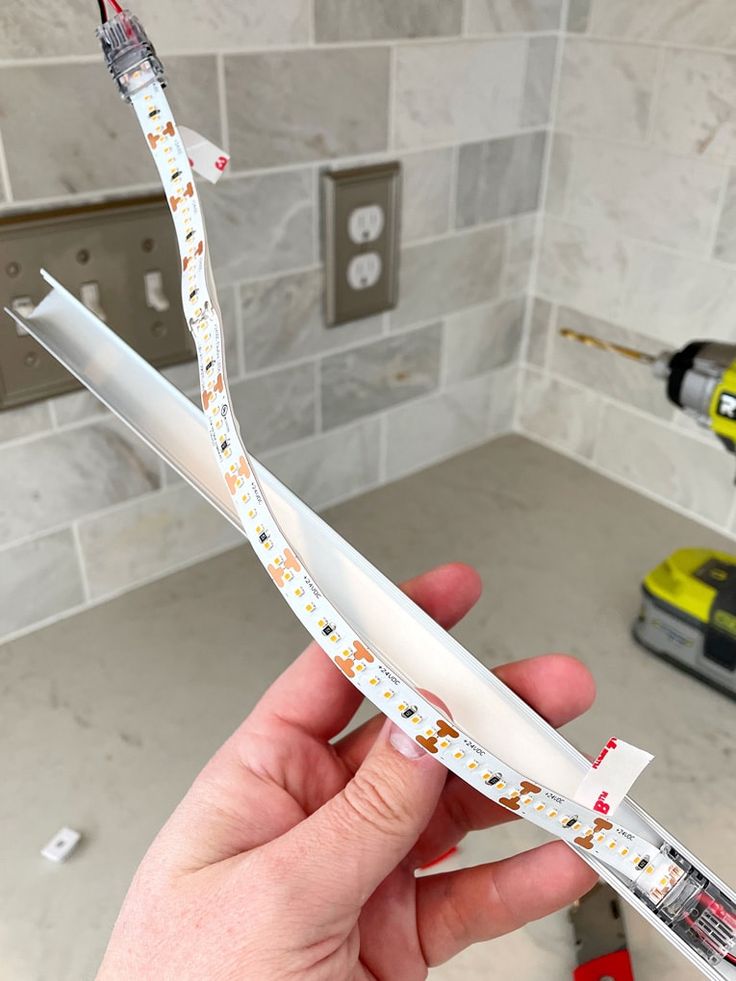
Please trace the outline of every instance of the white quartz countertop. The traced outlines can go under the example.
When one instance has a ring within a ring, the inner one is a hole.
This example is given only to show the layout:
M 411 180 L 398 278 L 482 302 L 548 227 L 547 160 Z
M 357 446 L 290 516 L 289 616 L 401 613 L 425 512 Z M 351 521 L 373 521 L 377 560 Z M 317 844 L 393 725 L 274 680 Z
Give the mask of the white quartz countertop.
M 0 981 L 77 981 L 93 976 L 127 883 L 146 846 L 202 764 L 246 714 L 270 681 L 302 648 L 305 636 L 245 546 L 0 648 L 0 829 Z M 633 796 L 729 883 L 736 881 L 736 772 L 736 703 L 643 651 L 629 637 L 643 575 L 676 547 L 701 546 L 736 551 L 734 543 L 525 439 L 507 437 L 330 510 L 327 520 L 396 581 L 445 560 L 463 560 L 478 566 L 487 588 L 479 606 L 456 632 L 464 644 L 488 665 L 547 651 L 569 651 L 588 663 L 598 682 L 600 696 L 590 714 L 567 728 L 568 737 L 585 751 L 594 752 L 613 734 L 650 750 L 657 758 L 636 785 Z M 492 944 L 478 946 L 432 974 L 442 981 L 500 978 L 569 981 L 574 961 L 572 934 L 564 914 L 558 914 Z M 627 917 L 636 981 L 678 981 L 699 976 L 633 913 Z M 453 862 L 473 865 L 543 841 L 541 832 L 520 823 L 473 836 Z M 56 866 L 40 857 L 40 848 L 65 823 L 83 832 L 84 842 L 67 864 Z M 464 501 L 461 512 L 448 520 L 450 494 Z M 266 644 L 253 644 L 255 634 L 269 638 Z

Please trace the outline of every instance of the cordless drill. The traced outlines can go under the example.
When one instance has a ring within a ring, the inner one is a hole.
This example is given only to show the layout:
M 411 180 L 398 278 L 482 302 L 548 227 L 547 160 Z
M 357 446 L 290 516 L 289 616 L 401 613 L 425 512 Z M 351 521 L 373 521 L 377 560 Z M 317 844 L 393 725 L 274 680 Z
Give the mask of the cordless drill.
M 633 626 L 634 637 L 643 646 L 732 696 L 736 696 L 736 556 L 709 549 L 688 548 L 677 550 L 647 574 L 641 584 L 642 600 L 639 614 Z M 668 399 L 694 419 L 702 427 L 711 429 L 731 453 L 736 450 L 736 345 L 713 341 L 694 341 L 677 351 L 667 350 L 657 356 L 564 328 L 560 333 L 565 337 L 649 365 L 655 376 L 665 382 Z
M 654 376 L 666 382 L 666 393 L 669 400 L 688 414 L 702 427 L 711 429 L 730 452 L 736 451 L 736 345 L 713 341 L 692 341 L 679 351 L 666 350 L 656 356 L 565 328 L 559 331 L 564 337 L 650 365 Z

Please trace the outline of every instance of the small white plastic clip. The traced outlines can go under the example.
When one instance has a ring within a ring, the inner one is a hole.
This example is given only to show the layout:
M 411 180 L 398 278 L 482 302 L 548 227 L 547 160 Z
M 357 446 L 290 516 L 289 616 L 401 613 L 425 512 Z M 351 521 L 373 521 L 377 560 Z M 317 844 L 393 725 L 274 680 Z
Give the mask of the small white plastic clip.
M 42 856 L 51 861 L 59 863 L 65 861 L 76 848 L 81 838 L 81 833 L 67 827 L 63 827 L 46 845 L 41 852 Z

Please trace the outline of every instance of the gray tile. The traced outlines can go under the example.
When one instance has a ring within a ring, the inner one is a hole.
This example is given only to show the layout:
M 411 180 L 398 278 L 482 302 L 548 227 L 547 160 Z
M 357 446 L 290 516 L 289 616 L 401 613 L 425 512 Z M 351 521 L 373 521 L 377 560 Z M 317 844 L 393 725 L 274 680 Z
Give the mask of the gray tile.
M 135 11 L 161 54 L 175 51 L 197 51 L 238 45 L 291 44 L 309 40 L 308 0 L 229 0 L 211 0 L 206 4 L 187 8 L 185 17 L 177 0 L 136 0 Z M 94 29 L 99 19 L 95 7 L 84 0 L 67 0 L 62 18 L 50 7 L 30 6 L 22 0 L 4 0 L 0 13 L 0 58 L 57 57 L 64 55 L 99 54 L 99 45 L 94 35 Z
M 201 186 L 201 192 L 207 220 L 212 259 L 218 282 L 226 284 L 245 279 L 268 275 L 301 266 L 314 264 L 314 176 L 311 170 L 305 169 L 223 181 L 217 187 Z
M 450 201 L 453 149 L 440 149 L 423 151 L 406 155 L 401 158 L 403 172 L 402 187 L 401 237 L 404 242 L 439 235 L 447 231 L 450 224 Z
M 715 442 L 710 446 L 656 420 L 649 420 L 622 407 L 611 404 L 604 407 L 594 458 L 603 468 L 645 490 L 720 524 L 727 521 L 733 498 L 733 462 Z
M 540 367 L 545 366 L 547 357 L 547 349 L 551 318 L 554 308 L 545 300 L 538 298 L 533 298 L 528 342 L 526 354 L 526 361 L 530 364 Z
M 568 10 L 567 15 L 566 30 L 571 33 L 585 33 L 588 28 L 589 18 L 590 14 L 591 0 L 568 0 Z
M 480 375 L 515 361 L 518 356 L 522 337 L 524 313 L 524 299 L 516 298 L 497 305 L 477 307 L 447 317 L 444 325 L 445 363 L 445 380 L 451 384 Z
M 462 14 L 462 0 L 443 0 L 442 4 L 433 0 L 401 0 L 400 4 L 392 0 L 315 0 L 315 29 L 317 42 L 326 42 L 454 35 L 460 33 Z
M 158 457 L 121 423 L 110 421 L 41 437 L 26 443 L 11 445 L 0 452 L 0 541 L 6 543 L 70 521 L 82 515 L 148 492 L 159 485 Z
M 491 227 L 446 238 L 438 241 L 406 248 L 402 253 L 400 273 L 400 300 L 398 309 L 391 316 L 392 326 L 396 327 L 432 319 L 457 310 L 498 298 L 504 267 L 505 231 L 503 227 Z
M 529 284 L 537 237 L 537 214 L 532 214 L 519 217 L 508 223 L 506 227 L 506 252 L 502 285 L 502 292 L 506 297 L 528 292 Z
M 557 46 L 557 39 L 549 37 L 530 38 L 523 102 L 520 121 L 523 127 L 539 126 L 546 124 L 549 120 Z
M 377 483 L 379 476 L 379 443 L 380 421 L 374 418 L 337 431 L 306 440 L 296 445 L 263 456 L 263 463 L 303 500 L 313 508 L 321 508 L 348 498 Z
M 550 350 L 550 367 L 555 373 L 613 398 L 659 417 L 669 419 L 672 415 L 672 407 L 666 398 L 662 382 L 645 369 L 641 370 L 627 361 L 561 337 L 558 330 L 565 327 L 656 355 L 662 350 L 662 342 L 566 307 L 560 307 L 557 316 L 558 331 L 553 335 Z
M 77 65 L 66 64 L 22 66 L 0 69 L 0 116 L 11 183 L 16 200 L 79 193 L 143 183 L 158 184 L 155 166 L 131 108 L 122 102 L 101 63 Z M 220 136 L 216 65 L 213 57 L 167 58 L 172 108 L 187 124 L 218 141 Z
M 307 363 L 244 379 L 232 386 L 231 392 L 233 403 L 243 435 L 250 449 L 257 454 L 282 445 L 311 436 L 315 433 L 316 393 L 315 365 Z
M 388 97 L 389 59 L 388 48 L 338 49 L 230 56 L 224 59 L 231 147 L 237 169 L 265 167 L 384 150 L 388 141 Z
M 526 41 L 520 38 L 484 41 L 476 40 L 455 43 L 406 45 L 397 47 L 394 116 L 394 136 L 396 147 L 407 148 L 484 139 L 494 135 L 512 131 L 518 127 L 525 79 Z
M 39 433 L 51 427 L 51 420 L 47 402 L 40 402 L 14 409 L 0 411 L 0 443 Z M 0 329 L 6 329 L 4 325 L 0 324 Z
M 544 156 L 545 132 L 537 132 L 461 146 L 459 158 L 456 223 L 460 228 L 537 210 Z
M 250 372 L 258 369 L 305 358 L 379 335 L 382 329 L 382 317 L 374 317 L 333 328 L 325 327 L 323 312 L 323 274 L 320 268 L 277 278 L 254 281 L 240 287 L 244 352 L 246 368 Z
M 556 126 L 567 132 L 605 136 L 620 140 L 643 140 L 646 136 L 658 60 L 649 47 L 590 40 L 586 38 L 567 37 L 563 51 L 556 114 Z
M 484 377 L 455 385 L 446 391 L 392 410 L 387 414 L 387 478 L 392 480 L 480 443 L 487 438 L 489 425 L 488 418 L 490 393 L 488 377 Z
M 135 585 L 144 580 L 164 575 L 175 568 L 246 541 L 241 534 L 189 485 L 181 483 L 156 494 L 146 496 L 112 512 L 83 520 L 79 526 L 79 535 L 92 598 L 96 599 Z
M 519 392 L 519 425 L 522 432 L 540 437 L 561 449 L 589 459 L 593 456 L 600 400 L 595 393 L 545 376 L 530 367 L 523 372 Z
M 719 221 L 714 249 L 714 256 L 722 261 L 736 263 L 736 171 L 732 168 L 729 173 L 725 196 Z
M 0 554 L 0 637 L 30 626 L 81 604 L 84 600 L 82 581 L 71 529 L 65 530 L 2 550 Z
M 434 324 L 399 336 L 385 338 L 350 351 L 330 355 L 322 362 L 321 387 L 323 427 L 328 429 L 432 391 L 437 387 L 439 375 L 441 324 Z
M 554 31 L 560 27 L 562 0 L 468 0 L 467 17 L 467 30 L 471 33 L 498 33 L 511 32 Z

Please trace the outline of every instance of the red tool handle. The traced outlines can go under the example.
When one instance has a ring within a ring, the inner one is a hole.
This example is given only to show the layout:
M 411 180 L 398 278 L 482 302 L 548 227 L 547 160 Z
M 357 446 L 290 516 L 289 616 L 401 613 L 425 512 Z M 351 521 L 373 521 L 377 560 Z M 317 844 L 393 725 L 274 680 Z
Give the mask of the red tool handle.
M 602 956 L 577 967 L 574 973 L 574 981 L 600 981 L 605 978 L 609 978 L 613 981 L 634 981 L 633 972 L 628 950 L 624 949 Z

